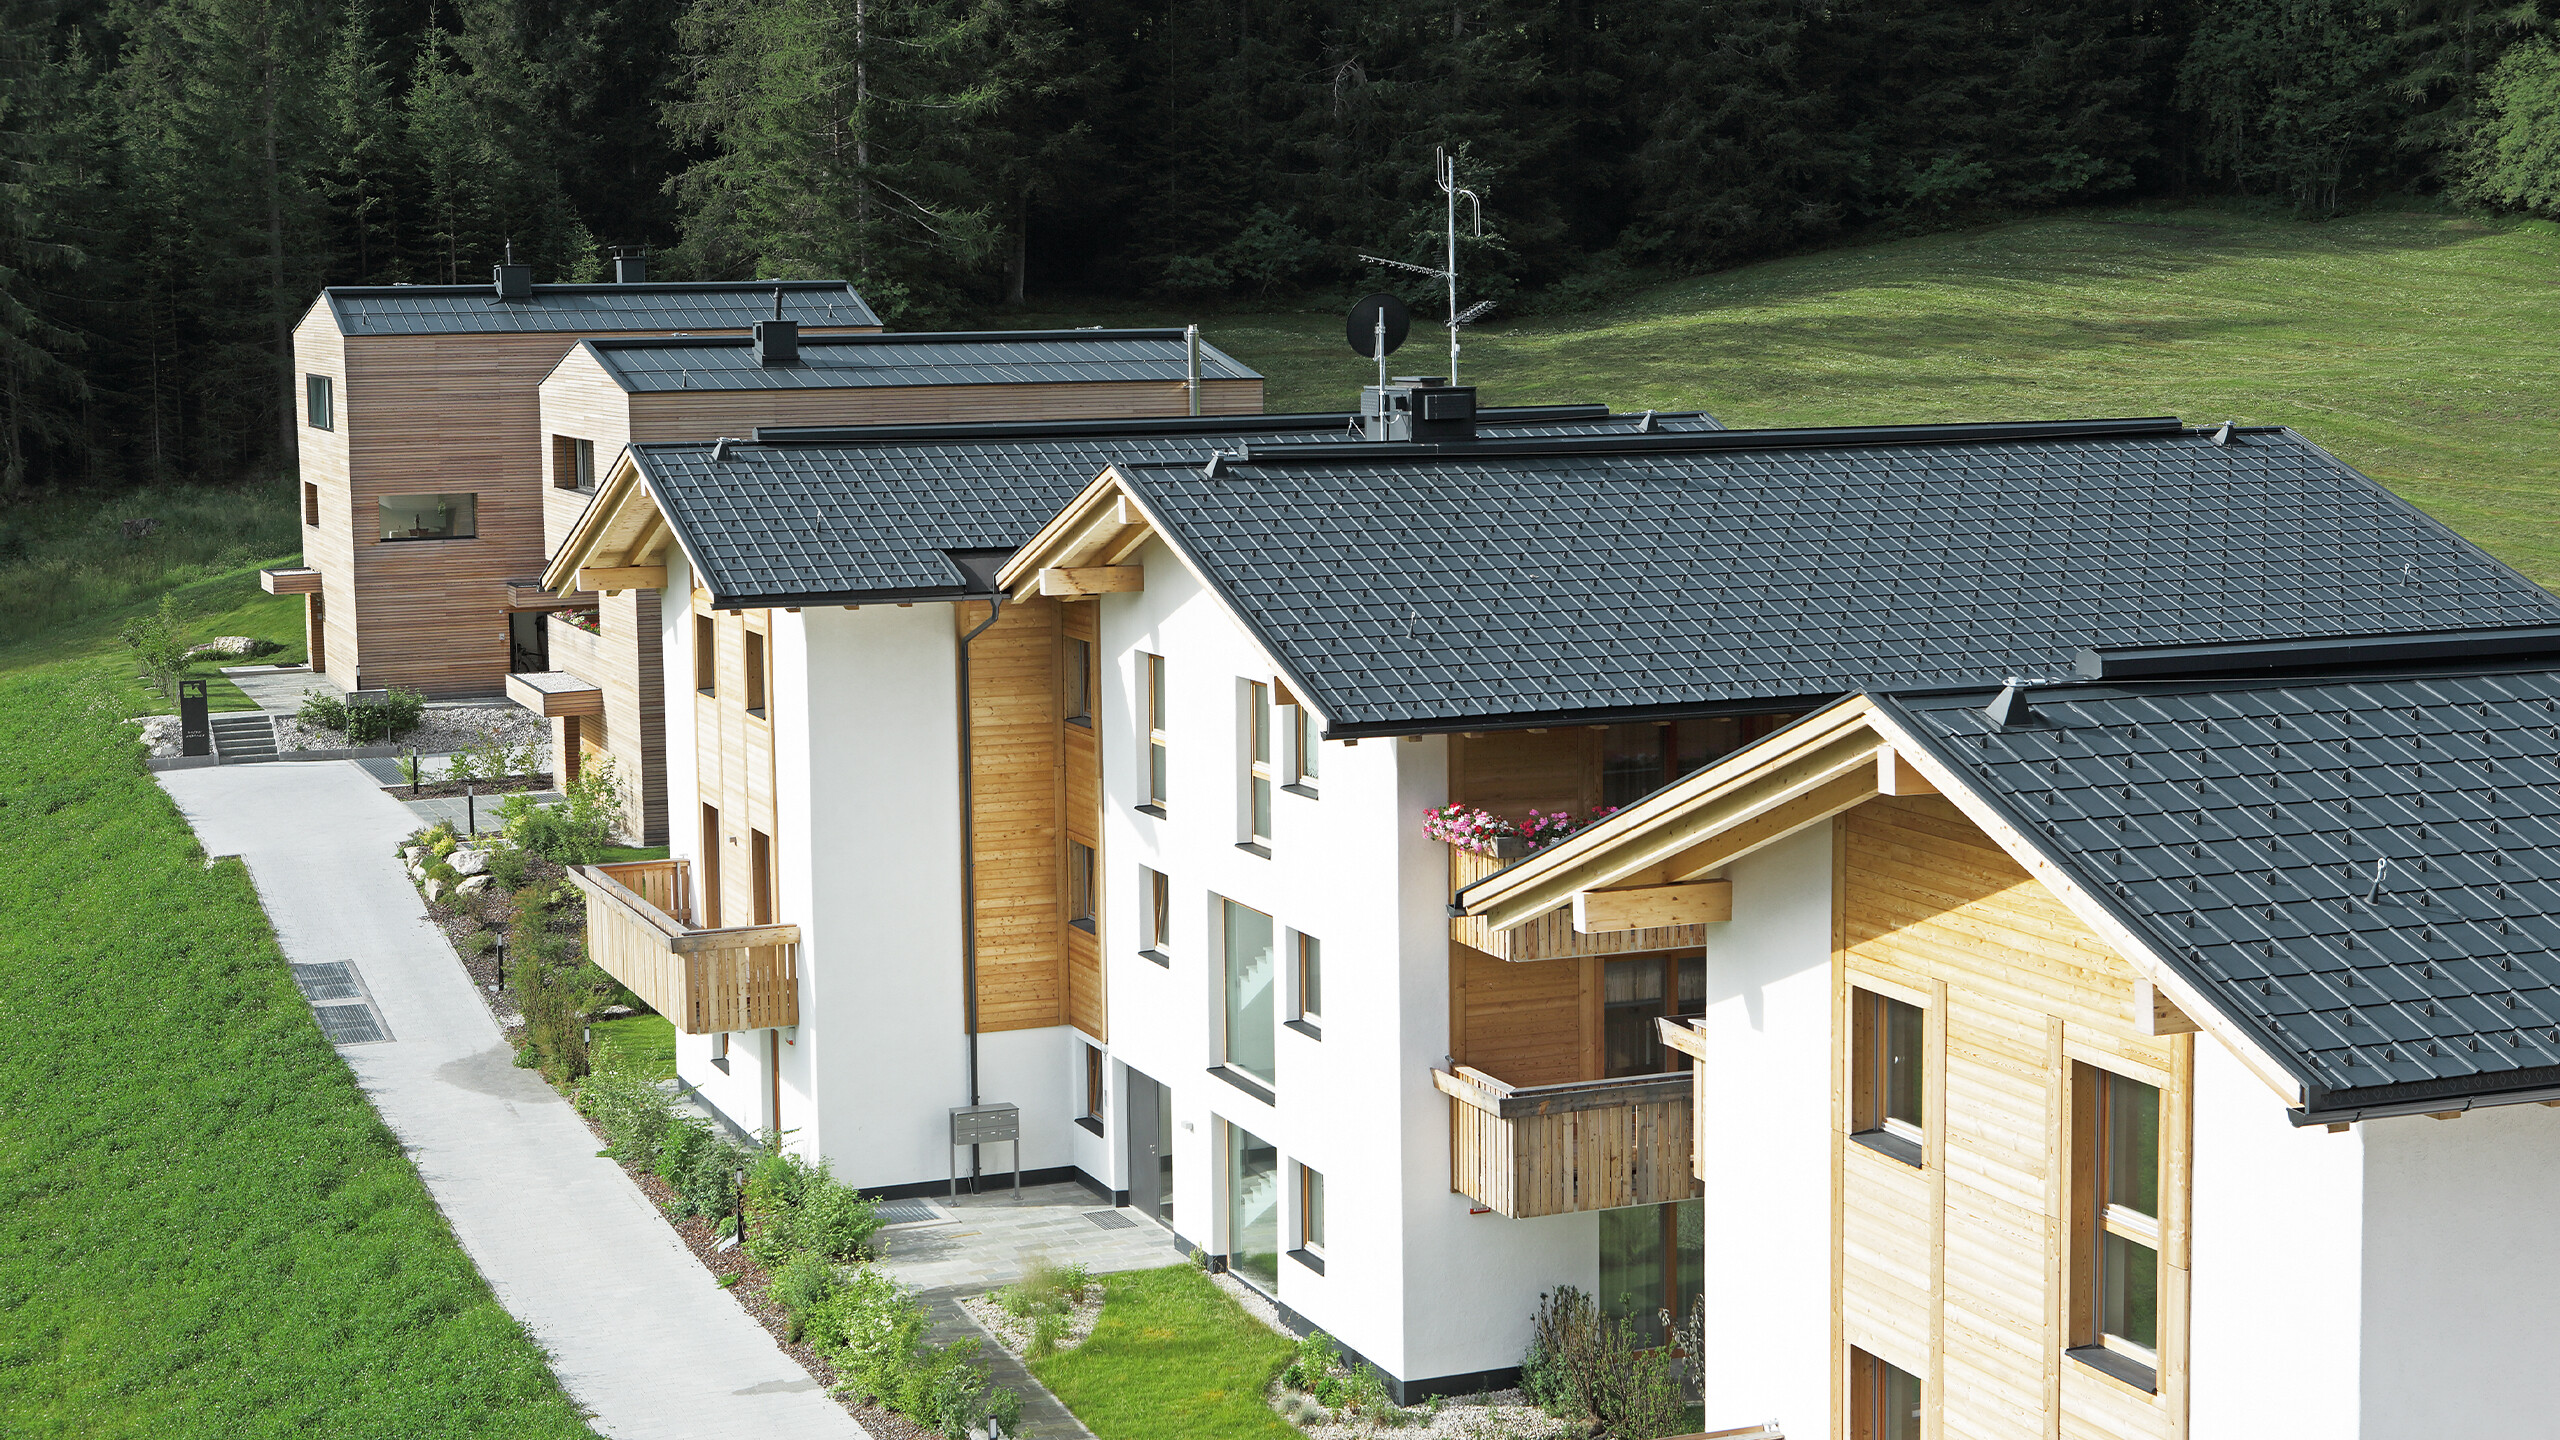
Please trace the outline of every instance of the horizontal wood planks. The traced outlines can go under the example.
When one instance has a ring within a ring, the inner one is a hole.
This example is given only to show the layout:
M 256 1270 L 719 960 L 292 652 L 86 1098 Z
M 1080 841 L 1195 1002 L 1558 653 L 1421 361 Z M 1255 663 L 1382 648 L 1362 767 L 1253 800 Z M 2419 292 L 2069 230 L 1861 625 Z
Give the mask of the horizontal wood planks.
M 1006 605 L 994 625 L 968 643 L 970 764 L 973 787 L 973 843 L 978 1027 L 982 1032 L 1041 1028 L 1065 1023 L 1066 983 L 1064 903 L 1065 859 L 1060 810 L 1064 781 L 1057 703 L 1058 605 L 1046 601 Z M 965 603 L 951 607 L 956 632 L 963 635 L 988 619 L 987 604 Z
M 1600 803 L 1602 780 L 1602 732 L 1587 726 L 1544 731 L 1507 731 L 1452 737 L 1448 743 L 1449 794 L 1453 802 L 1484 808 L 1499 814 L 1521 816 L 1531 809 L 1588 812 Z
M 797 1025 L 797 931 L 791 927 L 741 927 L 728 931 L 702 931 L 683 926 L 651 895 L 683 885 L 682 869 L 645 870 L 629 867 L 577 867 L 570 875 L 587 896 L 588 951 L 591 959 L 687 1035 Z M 634 891 L 621 881 L 636 878 L 643 888 Z
M 1620 955 L 1702 948 L 1707 933 L 1703 925 L 1660 926 L 1633 930 L 1609 930 L 1585 933 L 1576 928 L 1573 907 L 1561 905 L 1526 922 L 1506 929 L 1498 929 L 1481 916 L 1457 917 L 1450 922 L 1452 938 L 1461 944 L 1510 961 L 1539 961 L 1571 957 Z M 1451 846 L 1451 893 L 1512 863 Z
M 734 926 L 756 916 L 755 836 L 775 837 L 774 751 L 770 719 L 747 711 L 747 635 L 765 638 L 768 612 L 714 613 L 697 594 L 692 616 L 710 620 L 714 665 L 714 694 L 695 694 L 695 738 L 700 802 L 717 807 L 719 815 L 717 872 L 719 896 L 716 911 L 706 900 L 697 914 Z M 671 817 L 671 822 L 699 829 L 697 817 Z M 706 878 L 704 867 L 697 869 L 697 884 Z M 607 719 L 609 736 L 613 716 L 609 705 Z
M 538 444 L 540 453 L 545 557 L 556 552 L 631 439 L 628 397 L 585 349 L 574 347 L 538 387 Z M 584 490 L 565 484 L 557 466 L 563 458 L 554 437 L 585 439 L 593 444 L 594 486 Z
M 1161 417 L 1187 414 L 1187 394 L 1180 382 L 1114 382 L 656 391 L 626 394 L 628 442 L 709 440 L 722 435 L 746 438 L 759 426 L 811 426 Z M 1204 381 L 1203 414 L 1260 414 L 1263 384 L 1258 380 Z
M 1094 725 L 1065 721 L 1061 702 L 1059 725 L 1063 760 L 1062 815 L 1067 840 L 1093 847 L 1098 877 L 1109 875 L 1103 839 L 1099 743 Z M 1103 964 L 1098 934 L 1104 916 L 1098 915 L 1095 933 L 1067 926 L 1068 1022 L 1096 1040 L 1108 1041 L 1108 1022 Z M 1060 603 L 1060 677 L 1065 675 L 1064 646 L 1083 641 L 1088 657 L 1099 654 L 1098 608 L 1091 602 Z M 1094 903 L 1101 908 L 1110 886 L 1101 884 Z M 1052 691 L 1063 700 L 1062 688 Z
M 1514 1085 L 1539 1085 L 1595 1078 L 1584 1073 L 1586 991 L 1596 993 L 1596 984 L 1583 972 L 1596 962 L 1566 960 L 1517 965 L 1462 945 L 1451 945 L 1451 1053 L 1456 1062 L 1488 1073 Z
M 1927 1141 L 1918 1167 L 1845 1139 L 1839 1145 L 1837 1206 L 1840 1339 L 1923 1378 L 1931 1434 L 1953 1436 L 2100 1436 L 2174 1440 L 2185 1433 L 2185 1356 L 2183 1338 L 2186 1110 L 2193 1037 L 2154 1038 L 2131 1029 L 2133 969 L 1943 798 L 1882 795 L 1837 818 L 1839 969 L 1836 1108 L 1846 1137 L 1852 989 L 1861 985 L 1926 1010 Z M 2092 1201 L 2067 1176 L 2073 1057 L 2163 1083 L 2163 1155 L 2173 1181 L 2164 1186 L 2161 1389 L 2148 1395 L 2064 1355 L 2073 1338 L 2065 1292 L 2076 1283 L 2066 1244 L 2070 1216 Z

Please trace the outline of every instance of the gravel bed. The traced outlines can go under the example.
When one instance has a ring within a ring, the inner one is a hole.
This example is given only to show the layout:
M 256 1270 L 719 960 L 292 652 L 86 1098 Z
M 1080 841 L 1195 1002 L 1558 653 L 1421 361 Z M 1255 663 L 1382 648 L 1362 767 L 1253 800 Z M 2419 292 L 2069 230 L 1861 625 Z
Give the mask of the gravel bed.
M 991 1294 L 962 1298 L 959 1303 L 964 1312 L 1002 1346 L 1027 1363 L 1034 1332 L 1034 1322 L 1007 1313 Z M 1098 1279 L 1089 1286 L 1086 1300 L 1070 1308 L 1066 1333 L 1057 1340 L 1058 1351 L 1072 1350 L 1091 1336 L 1102 1309 L 1103 1285 Z
M 447 755 L 482 740 L 484 732 L 494 732 L 501 742 L 511 746 L 533 741 L 542 745 L 542 768 L 549 769 L 549 723 L 518 706 L 429 706 L 420 725 L 390 742 L 423 755 Z M 279 716 L 277 725 L 279 749 L 343 749 L 351 746 L 343 733 L 306 726 L 291 716 Z
M 138 718 L 130 722 L 139 725 L 143 741 L 151 758 L 165 758 L 178 756 L 183 748 L 180 717 L 172 715 L 152 715 Z

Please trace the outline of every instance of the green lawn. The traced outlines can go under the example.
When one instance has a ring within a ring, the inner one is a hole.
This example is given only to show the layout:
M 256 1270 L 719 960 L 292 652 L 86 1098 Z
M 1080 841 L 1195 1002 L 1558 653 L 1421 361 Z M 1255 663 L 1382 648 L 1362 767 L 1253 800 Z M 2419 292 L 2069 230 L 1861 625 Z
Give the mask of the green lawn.
M 2160 414 L 2292 425 L 2547 586 L 2560 578 L 2560 274 L 2560 226 L 2478 219 L 2431 207 L 2382 210 L 2319 224 L 2268 218 L 2230 208 L 2104 209 L 1772 261 L 1645 290 L 1592 314 L 1522 321 L 1470 333 L 1460 378 L 1482 385 L 1488 404 L 1602 400 L 1622 409 L 1708 409 L 1735 427 Z M 1343 409 L 1372 370 L 1345 348 L 1337 310 L 1210 316 L 1203 329 L 1220 346 L 1267 373 L 1270 409 Z M 1420 323 L 1395 368 L 1412 374 L 1446 367 L 1441 333 Z M 1093 324 L 1101 315 L 1061 310 L 1002 323 Z M 1165 312 L 1127 311 L 1129 323 L 1181 323 Z
M 590 1433 L 523 1330 L 499 1306 L 295 990 L 246 872 L 235 862 L 210 867 L 121 724 L 116 607 L 102 603 L 50 638 L 22 633 L 0 660 L 0 927 L 0 1009 L 12 1033 L 0 1052 L 0 1435 L 36 1437 L 580 1436 Z M 261 609 L 253 573 L 234 569 L 181 592 L 212 634 Z
M 1096 1330 L 1081 1347 L 1030 1363 L 1034 1374 L 1101 1440 L 1294 1440 L 1300 1433 L 1270 1409 L 1263 1396 L 1294 1347 L 1255 1319 L 1192 1265 L 1179 1266 L 1104 1276 L 1105 1300 Z
M 642 1015 L 600 1022 L 593 1026 L 592 1065 L 599 1069 L 620 1065 L 657 1080 L 676 1078 L 675 1034 L 671 1021 L 660 1015 Z

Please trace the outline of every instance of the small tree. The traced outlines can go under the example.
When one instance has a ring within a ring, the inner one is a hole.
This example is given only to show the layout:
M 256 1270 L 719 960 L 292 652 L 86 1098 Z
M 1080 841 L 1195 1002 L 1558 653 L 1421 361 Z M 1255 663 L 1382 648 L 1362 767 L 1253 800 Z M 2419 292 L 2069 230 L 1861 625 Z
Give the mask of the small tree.
M 184 626 L 174 595 L 163 595 L 157 611 L 131 620 L 122 629 L 119 638 L 132 649 L 142 669 L 142 678 L 165 698 L 175 699 L 177 683 L 187 669 L 189 645 L 183 637 Z

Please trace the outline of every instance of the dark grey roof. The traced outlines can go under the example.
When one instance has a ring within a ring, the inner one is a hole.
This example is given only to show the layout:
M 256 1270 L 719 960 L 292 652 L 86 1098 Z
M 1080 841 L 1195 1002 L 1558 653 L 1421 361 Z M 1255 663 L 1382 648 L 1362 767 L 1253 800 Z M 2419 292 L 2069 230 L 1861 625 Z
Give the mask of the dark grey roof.
M 370 336 L 498 332 L 606 332 L 628 330 L 740 329 L 773 315 L 775 288 L 784 290 L 784 316 L 809 327 L 876 327 L 881 321 L 848 283 L 837 281 L 755 281 L 737 282 L 535 285 L 530 301 L 502 301 L 489 284 L 330 287 L 322 293 L 343 335 Z
M 2068 675 L 2078 647 L 2555 621 L 2560 601 L 2288 430 L 2246 430 L 2227 446 L 2164 421 L 1715 434 L 1517 446 L 1267 448 L 1211 477 L 1200 466 L 1135 464 L 1130 487 L 1345 736 L 1798 704 L 1868 688 L 1975 684 L 2009 674 Z
M 1347 413 L 1189 419 L 858 427 L 812 432 L 829 438 L 731 444 L 728 461 L 714 465 L 709 443 L 645 443 L 630 453 L 719 605 L 748 607 L 950 596 L 961 590 L 946 549 L 1010 549 L 1023 543 L 1118 456 L 1195 456 L 1244 443 L 1353 441 Z M 1488 410 L 1482 423 L 1497 433 L 1575 434 L 1629 431 L 1644 417 L 1607 415 L 1600 407 L 1550 407 L 1512 412 Z M 1663 430 L 1716 428 L 1712 416 L 1665 414 L 1651 420 Z
M 1875 696 L 1880 706 L 2009 811 L 2013 822 L 2312 1089 L 2303 1123 L 2381 1109 L 2452 1110 L 2466 1100 L 2560 1088 L 2560 671 L 2521 665 L 2462 673 L 2069 687 L 2032 692 L 2041 724 L 2000 729 L 1982 712 L 1989 693 Z
M 1096 331 L 923 333 L 801 338 L 797 364 L 758 365 L 749 337 L 584 341 L 600 365 L 628 392 L 692 389 L 778 389 L 1152 381 L 1182 382 L 1188 374 L 1183 330 Z M 1204 341 L 1200 346 L 1201 372 L 1205 380 L 1253 380 L 1260 375 Z

